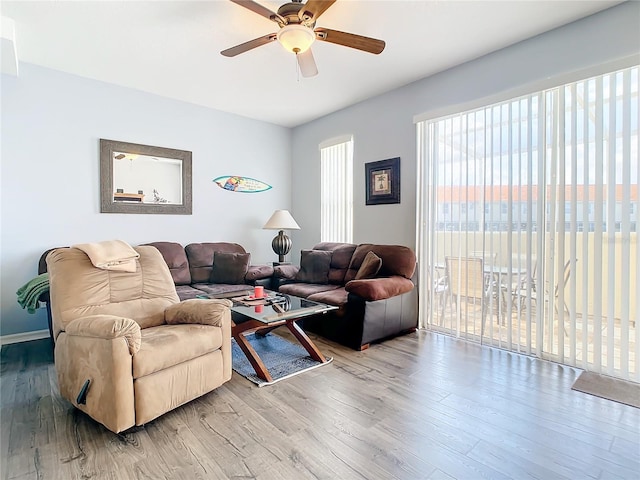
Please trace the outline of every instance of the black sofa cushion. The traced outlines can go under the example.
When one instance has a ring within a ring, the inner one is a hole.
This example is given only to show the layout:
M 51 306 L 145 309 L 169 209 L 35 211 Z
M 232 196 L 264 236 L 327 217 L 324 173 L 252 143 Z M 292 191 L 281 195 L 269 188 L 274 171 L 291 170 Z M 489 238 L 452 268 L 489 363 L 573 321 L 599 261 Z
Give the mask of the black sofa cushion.
M 185 248 L 185 252 L 188 258 L 192 284 L 199 283 L 206 283 L 210 282 L 213 261 L 215 252 L 240 253 L 246 253 L 243 247 L 239 244 L 224 242 L 217 242 L 215 243 L 194 243 L 188 244 Z
M 296 281 L 305 283 L 320 284 L 327 284 L 329 280 L 328 278 L 332 254 L 332 251 L 312 250 L 302 250 L 301 252 L 300 269 L 296 276 Z
M 250 253 L 245 253 L 214 252 L 213 263 L 210 279 L 211 283 L 222 284 L 244 284 L 250 260 Z
M 349 267 L 353 253 L 356 248 L 356 244 L 329 242 L 322 242 L 312 247 L 315 250 L 330 251 L 332 254 L 328 278 L 329 283 L 344 286 L 345 275 Z

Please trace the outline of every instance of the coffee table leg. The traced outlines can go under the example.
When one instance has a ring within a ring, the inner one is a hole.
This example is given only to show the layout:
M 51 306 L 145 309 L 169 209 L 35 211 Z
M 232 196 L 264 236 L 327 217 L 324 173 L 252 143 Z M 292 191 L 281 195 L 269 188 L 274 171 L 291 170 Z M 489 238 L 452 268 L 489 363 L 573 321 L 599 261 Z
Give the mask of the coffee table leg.
M 274 326 L 256 330 L 255 335 L 260 337 L 264 337 L 265 336 L 273 330 L 282 325 L 280 324 L 275 326 Z
M 274 381 L 271 376 L 266 367 L 254 349 L 246 339 L 242 333 L 238 333 L 233 335 L 238 345 L 242 350 L 254 369 L 257 375 L 268 382 Z
M 286 325 L 292 333 L 298 340 L 300 343 L 307 351 L 313 359 L 319 362 L 324 363 L 326 362 L 326 358 L 324 356 L 319 350 L 311 341 L 304 331 L 295 323 L 295 319 L 290 319 L 286 321 Z

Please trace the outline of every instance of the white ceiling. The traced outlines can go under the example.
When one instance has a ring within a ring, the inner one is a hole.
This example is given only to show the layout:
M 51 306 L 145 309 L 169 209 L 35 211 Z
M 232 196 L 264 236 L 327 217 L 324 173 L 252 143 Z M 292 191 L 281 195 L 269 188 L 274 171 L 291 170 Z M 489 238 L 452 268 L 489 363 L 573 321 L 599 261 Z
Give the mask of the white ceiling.
M 386 48 L 379 56 L 333 44 L 316 41 L 312 49 L 320 74 L 311 78 L 298 78 L 295 57 L 275 42 L 257 48 L 233 58 L 224 57 L 218 52 L 232 46 L 278 30 L 278 25 L 228 0 L 190 1 L 2 1 L 0 7 L 1 15 L 15 20 L 16 43 L 19 60 L 232 113 L 289 127 L 296 126 L 360 101 L 489 53 L 620 3 L 612 0 L 491 1 L 423 0 L 339 0 L 320 17 L 316 25 L 386 40 Z M 283 2 L 268 0 L 255 0 L 275 12 Z

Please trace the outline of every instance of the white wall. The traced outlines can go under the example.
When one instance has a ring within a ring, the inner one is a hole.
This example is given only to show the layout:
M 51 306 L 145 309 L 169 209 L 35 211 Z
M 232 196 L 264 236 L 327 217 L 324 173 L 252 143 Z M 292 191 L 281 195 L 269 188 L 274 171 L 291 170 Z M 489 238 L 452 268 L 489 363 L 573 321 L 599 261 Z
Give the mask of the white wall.
M 413 116 L 426 112 L 454 112 L 456 106 L 503 94 L 507 98 L 517 91 L 521 94 L 544 82 L 561 83 L 566 74 L 640 53 L 640 2 L 628 2 L 600 13 L 438 74 L 332 114 L 294 129 L 293 136 L 293 214 L 303 229 L 292 233 L 294 261 L 299 257 L 299 249 L 312 247 L 320 238 L 319 145 L 324 140 L 346 134 L 354 134 L 354 243 L 391 243 L 415 247 L 416 134 Z M 401 156 L 401 205 L 365 206 L 364 163 Z M 422 48 L 438 48 L 433 45 L 426 45 Z
M 2 336 L 48 328 L 44 308 L 31 316 L 17 304 L 16 290 L 37 274 L 37 263 L 42 251 L 52 247 L 119 238 L 134 245 L 152 241 L 175 241 L 184 244 L 205 241 L 227 241 L 240 243 L 251 253 L 253 264 L 277 260 L 270 246 L 274 232 L 260 229 L 275 209 L 291 207 L 291 130 L 281 127 L 27 64 L 20 64 L 20 77 L 1 76 L 2 115 L 1 120 L 1 234 L 0 271 L 1 279 L 0 332 Z M 99 203 L 99 138 L 187 150 L 193 152 L 193 215 L 155 215 L 101 214 Z M 219 188 L 212 180 L 221 175 L 240 175 L 256 178 L 274 186 L 270 191 L 252 194 L 234 193 Z

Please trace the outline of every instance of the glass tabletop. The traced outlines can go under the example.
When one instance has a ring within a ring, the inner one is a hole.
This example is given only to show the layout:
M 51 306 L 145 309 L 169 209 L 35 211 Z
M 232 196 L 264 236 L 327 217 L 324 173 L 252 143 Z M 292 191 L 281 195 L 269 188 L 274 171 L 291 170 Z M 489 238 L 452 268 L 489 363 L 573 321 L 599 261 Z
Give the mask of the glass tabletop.
M 238 323 L 249 318 L 267 324 L 289 319 L 292 318 L 300 318 L 337 309 L 338 307 L 308 300 L 294 296 L 265 290 L 265 297 L 261 299 L 257 299 L 251 295 L 242 295 L 228 298 L 233 302 L 232 310 L 234 322 Z

